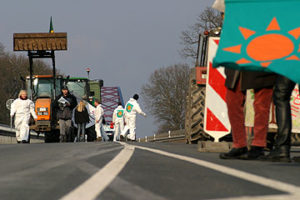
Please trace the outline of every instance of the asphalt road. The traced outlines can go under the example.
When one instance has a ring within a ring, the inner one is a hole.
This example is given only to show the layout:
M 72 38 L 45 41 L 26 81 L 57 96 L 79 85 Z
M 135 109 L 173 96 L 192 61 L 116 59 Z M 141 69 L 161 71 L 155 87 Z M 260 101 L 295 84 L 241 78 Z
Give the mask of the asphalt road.
M 144 200 L 189 199 L 300 199 L 300 163 L 295 162 L 289 163 L 277 163 L 257 161 L 225 160 L 218 159 L 218 153 L 198 153 L 195 145 L 160 143 L 100 143 L 34 144 L 0 145 L 0 199 L 82 199 L 140 199 Z M 292 154 L 300 157 L 300 149 L 294 148 Z

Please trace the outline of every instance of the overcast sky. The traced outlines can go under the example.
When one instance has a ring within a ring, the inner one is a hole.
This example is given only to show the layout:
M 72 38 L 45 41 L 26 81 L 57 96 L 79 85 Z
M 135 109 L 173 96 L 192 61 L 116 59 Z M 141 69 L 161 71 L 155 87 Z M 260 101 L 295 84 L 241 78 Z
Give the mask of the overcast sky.
M 121 86 L 125 102 L 135 93 L 140 93 L 141 86 L 146 83 L 150 75 L 156 69 L 179 63 L 188 62 L 181 58 L 178 52 L 182 47 L 179 38 L 182 31 L 186 29 L 195 22 L 197 17 L 206 7 L 211 6 L 214 0 L 47 0 L 1 0 L 0 13 L 0 42 L 4 44 L 7 51 L 12 51 L 13 33 L 32 32 L 49 32 L 50 15 L 53 17 L 54 32 L 68 32 L 68 51 L 56 52 L 56 66 L 63 74 L 74 76 L 86 76 L 85 68 L 91 68 L 90 79 L 103 79 L 105 86 Z M 154 134 L 156 127 L 152 117 L 138 117 L 137 124 L 137 137 Z M 141 107 L 147 112 L 141 99 Z

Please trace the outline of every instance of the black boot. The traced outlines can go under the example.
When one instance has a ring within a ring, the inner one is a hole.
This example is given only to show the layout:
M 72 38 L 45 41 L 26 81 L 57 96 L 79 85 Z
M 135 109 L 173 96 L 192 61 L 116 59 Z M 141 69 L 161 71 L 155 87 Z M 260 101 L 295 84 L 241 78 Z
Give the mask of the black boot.
M 242 155 L 246 154 L 248 150 L 247 147 L 242 147 L 244 148 L 233 148 L 227 153 L 222 153 L 218 156 L 222 159 L 239 159 Z
M 291 162 L 290 155 L 290 146 L 286 145 L 282 146 L 279 147 L 277 145 L 270 153 L 270 154 L 265 157 L 266 162 L 267 161 L 278 162 Z
M 240 158 L 240 159 L 249 160 L 260 160 L 264 155 L 264 147 L 252 146 L 251 145 L 249 152 L 248 150 L 247 154 L 242 155 Z

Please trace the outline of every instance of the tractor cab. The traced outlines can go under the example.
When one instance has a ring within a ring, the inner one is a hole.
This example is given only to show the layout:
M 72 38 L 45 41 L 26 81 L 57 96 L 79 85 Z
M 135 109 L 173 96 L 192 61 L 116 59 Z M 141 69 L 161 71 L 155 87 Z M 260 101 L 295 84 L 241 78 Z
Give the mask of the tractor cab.
M 49 98 L 53 100 L 61 93 L 61 91 L 63 80 L 62 76 L 57 76 L 55 80 L 56 82 L 56 87 L 54 92 L 54 89 L 53 76 L 51 75 L 35 75 L 32 80 L 32 84 L 33 86 L 31 90 L 30 87 L 30 76 L 26 77 L 26 86 L 28 94 L 28 96 L 32 96 L 32 100 L 35 101 L 40 98 Z
M 80 77 L 71 77 L 73 78 L 69 78 L 65 79 L 65 84 L 68 88 L 69 92 L 74 95 L 77 99 L 81 99 L 88 100 L 89 95 L 90 91 L 89 84 L 88 85 L 89 81 L 87 78 Z

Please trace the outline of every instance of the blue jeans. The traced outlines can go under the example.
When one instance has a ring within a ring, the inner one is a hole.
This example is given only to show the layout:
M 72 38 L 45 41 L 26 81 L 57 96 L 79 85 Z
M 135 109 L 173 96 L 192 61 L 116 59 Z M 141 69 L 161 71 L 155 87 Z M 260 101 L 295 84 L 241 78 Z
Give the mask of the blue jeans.
M 77 132 L 77 141 L 80 141 L 80 135 L 82 134 L 83 138 L 84 138 L 85 134 L 85 128 L 86 124 L 84 123 L 79 123 L 81 124 L 77 124 L 78 131 Z

